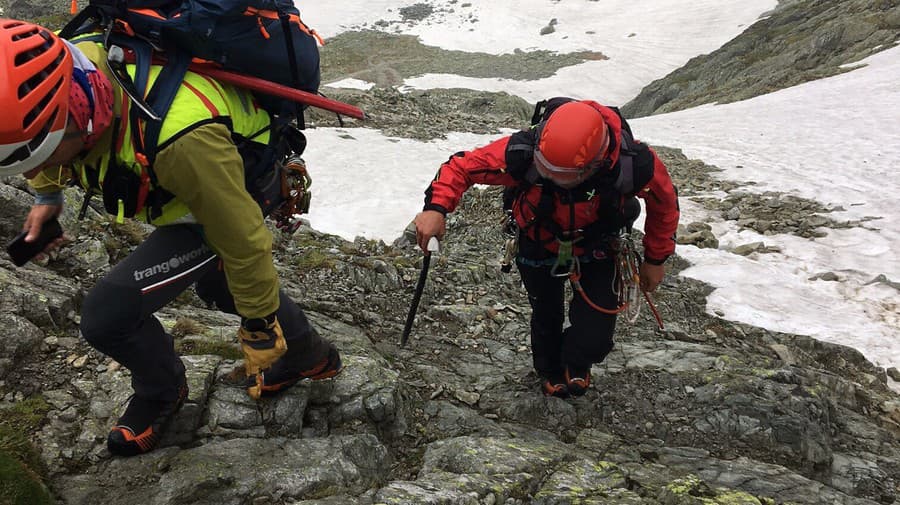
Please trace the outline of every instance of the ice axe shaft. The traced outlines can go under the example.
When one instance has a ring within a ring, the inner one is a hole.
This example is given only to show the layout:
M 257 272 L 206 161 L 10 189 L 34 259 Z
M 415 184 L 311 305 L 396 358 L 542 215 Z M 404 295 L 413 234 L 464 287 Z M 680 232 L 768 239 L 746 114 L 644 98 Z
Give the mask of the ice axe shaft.
M 431 254 L 439 250 L 439 243 L 436 237 L 432 237 L 427 244 L 427 250 L 423 259 L 423 263 L 409 311 L 406 320 L 400 343 L 401 347 L 405 347 L 408 339 L 417 310 L 424 288 L 430 264 Z

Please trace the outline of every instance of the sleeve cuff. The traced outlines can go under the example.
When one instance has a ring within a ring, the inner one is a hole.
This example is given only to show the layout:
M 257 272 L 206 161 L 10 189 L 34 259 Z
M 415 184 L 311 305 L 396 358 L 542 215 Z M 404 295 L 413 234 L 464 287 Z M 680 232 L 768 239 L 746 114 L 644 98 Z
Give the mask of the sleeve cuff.
M 35 197 L 35 205 L 51 205 L 58 206 L 63 204 L 64 200 L 63 193 L 59 191 L 55 192 L 47 193 L 38 193 Z
M 663 265 L 669 256 L 668 255 L 664 257 L 661 259 L 652 258 L 648 256 L 645 255 L 644 260 L 646 263 L 659 266 L 659 265 Z
M 439 212 L 445 216 L 448 214 L 448 210 L 444 207 L 440 205 L 429 203 L 424 206 L 423 210 L 425 211 L 430 210 Z

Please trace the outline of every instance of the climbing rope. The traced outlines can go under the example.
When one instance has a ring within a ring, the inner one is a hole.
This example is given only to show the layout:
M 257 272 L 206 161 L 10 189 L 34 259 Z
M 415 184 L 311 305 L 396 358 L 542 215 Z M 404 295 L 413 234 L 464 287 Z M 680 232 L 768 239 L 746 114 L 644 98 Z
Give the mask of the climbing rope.
M 617 306 L 613 309 L 609 309 L 599 306 L 590 299 L 580 283 L 581 273 L 580 261 L 577 256 L 570 256 L 568 270 L 567 275 L 574 291 L 578 293 L 588 306 L 602 313 L 615 315 L 623 312 L 627 320 L 631 323 L 635 322 L 640 313 L 641 304 L 640 299 L 642 294 L 655 318 L 660 330 L 664 329 L 663 321 L 649 294 L 640 290 L 640 267 L 641 259 L 634 246 L 633 240 L 628 236 L 621 236 L 614 243 L 613 252 L 615 256 L 615 273 L 613 277 L 613 291 L 617 296 Z M 556 270 L 554 266 L 554 275 L 560 275 Z

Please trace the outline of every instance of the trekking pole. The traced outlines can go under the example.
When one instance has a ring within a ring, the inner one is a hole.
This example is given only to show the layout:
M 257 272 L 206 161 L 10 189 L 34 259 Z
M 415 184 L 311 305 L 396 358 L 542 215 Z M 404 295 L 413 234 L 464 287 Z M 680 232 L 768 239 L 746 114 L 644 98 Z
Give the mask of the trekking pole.
M 400 343 L 401 347 L 405 347 L 410 333 L 424 287 L 430 265 L 431 253 L 439 251 L 439 243 L 437 237 L 432 237 L 427 244 L 427 250 L 423 259 L 423 264 L 408 314 L 406 320 Z

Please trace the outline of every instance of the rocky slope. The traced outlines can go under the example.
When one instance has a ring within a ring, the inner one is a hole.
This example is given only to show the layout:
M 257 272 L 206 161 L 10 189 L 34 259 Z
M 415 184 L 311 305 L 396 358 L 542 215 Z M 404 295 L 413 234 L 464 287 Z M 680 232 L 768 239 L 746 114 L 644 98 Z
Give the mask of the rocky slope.
M 627 117 L 637 117 L 678 110 L 713 102 L 726 103 L 742 100 L 845 71 L 849 67 L 843 67 L 896 44 L 900 25 L 900 4 L 894 0 L 794 0 L 780 3 L 777 9 L 748 28 L 745 32 L 712 53 L 693 58 L 686 65 L 645 87 L 639 95 L 622 108 Z
M 347 368 L 337 379 L 298 386 L 280 397 L 254 404 L 228 377 L 236 365 L 235 319 L 207 309 L 189 292 L 158 316 L 176 337 L 189 372 L 191 395 L 163 449 L 135 459 L 112 459 L 104 449 L 105 433 L 128 397 L 128 373 L 78 339 L 77 308 L 85 290 L 147 231 L 136 226 L 120 228 L 98 216 L 77 225 L 68 213 L 63 221 L 81 237 L 45 264 L 18 269 L 0 258 L 2 318 L 7 330 L 0 335 L 0 453 L 33 483 L 41 473 L 57 503 L 76 504 L 325 504 L 427 503 L 431 504 L 708 503 L 893 503 L 900 488 L 900 397 L 887 389 L 885 373 L 848 348 L 731 323 L 705 313 L 706 286 L 678 276 L 679 259 L 657 298 L 667 329 L 660 332 L 646 311 L 633 323 L 620 323 L 615 352 L 592 372 L 596 383 L 584 398 L 569 401 L 540 396 L 530 365 L 527 300 L 515 274 L 499 273 L 499 200 L 496 191 L 475 191 L 453 219 L 443 253 L 434 265 L 411 343 L 403 350 L 397 344 L 421 257 L 410 247 L 359 240 L 352 243 L 305 228 L 292 237 L 279 237 L 276 254 L 286 287 L 309 311 L 316 325 L 342 348 Z M 722 219 L 742 219 L 749 226 L 766 220 L 775 229 L 801 234 L 827 224 L 827 210 L 805 202 L 769 194 L 779 205 L 761 205 L 736 188 L 709 177 L 714 169 L 663 148 L 662 152 L 686 198 L 715 189 L 729 192 L 739 213 L 722 212 Z M 0 229 L 6 236 L 16 228 L 30 198 L 16 185 L 0 185 Z M 686 223 L 682 240 L 715 248 L 716 240 L 702 223 Z M 767 254 L 765 246 L 752 246 L 735 254 Z M 805 222 L 814 211 L 826 221 Z M 23 441 L 33 442 L 37 452 L 28 453 Z

